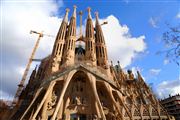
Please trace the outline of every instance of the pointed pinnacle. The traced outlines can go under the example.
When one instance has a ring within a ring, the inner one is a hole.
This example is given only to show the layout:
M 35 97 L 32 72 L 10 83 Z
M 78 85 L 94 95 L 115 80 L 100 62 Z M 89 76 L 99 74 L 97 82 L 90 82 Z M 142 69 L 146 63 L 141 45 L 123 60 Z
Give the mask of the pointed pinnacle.
M 75 5 L 72 7 L 74 8 L 73 17 L 77 18 L 76 17 L 76 10 L 77 6 Z
M 81 11 L 80 10 L 79 15 L 83 15 L 83 12 Z
M 98 14 L 100 13 L 96 12 L 95 11 L 95 15 L 98 20 Z
M 87 8 L 88 14 L 88 19 L 89 19 L 93 18 L 91 16 L 91 8 L 89 7 Z
M 69 12 L 71 10 L 68 8 L 66 8 L 66 12 Z
M 98 18 L 99 20 L 98 14 L 100 13 L 96 12 L 95 11 L 96 21 L 96 25 L 99 25 L 99 21 Z
M 66 8 L 66 11 L 63 21 L 67 23 L 68 21 L 68 12 L 71 10 L 68 8 Z

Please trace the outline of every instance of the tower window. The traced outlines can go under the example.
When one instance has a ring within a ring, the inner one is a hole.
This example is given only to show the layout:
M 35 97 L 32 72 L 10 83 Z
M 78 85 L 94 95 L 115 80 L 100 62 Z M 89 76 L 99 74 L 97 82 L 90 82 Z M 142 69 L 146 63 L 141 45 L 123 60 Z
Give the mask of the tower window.
M 99 48 L 100 52 L 100 57 L 102 57 L 102 52 L 101 47 Z
M 61 37 L 61 39 L 62 41 L 65 37 L 66 32 L 67 31 L 63 30 Z M 65 27 L 63 29 L 67 29 Z
M 69 50 L 70 48 L 70 44 L 71 40 L 67 41 L 69 42 L 68 47 Z
M 81 87 L 80 89 L 81 93 L 83 91 L 83 87 Z
M 59 43 L 56 48 L 56 55 L 57 55 L 59 47 Z
M 90 43 L 90 49 L 92 52 L 92 40 Z
M 96 48 L 96 55 L 99 56 L 98 49 L 97 45 Z
M 60 56 L 62 49 L 61 51 L 62 47 L 62 43 L 60 46 L 59 53 Z
M 104 47 L 102 47 L 103 57 L 105 57 L 104 51 Z

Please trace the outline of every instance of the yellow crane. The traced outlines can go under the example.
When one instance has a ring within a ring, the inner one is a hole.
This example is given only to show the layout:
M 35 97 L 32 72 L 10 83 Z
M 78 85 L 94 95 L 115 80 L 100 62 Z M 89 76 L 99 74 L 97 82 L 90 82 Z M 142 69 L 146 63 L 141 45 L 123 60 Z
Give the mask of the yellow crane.
M 30 57 L 27 66 L 26 64 L 26 68 L 24 72 L 21 80 L 19 86 L 18 84 L 18 88 L 14 97 L 12 104 L 12 106 L 15 106 L 17 104 L 18 100 L 19 97 L 24 87 L 24 85 L 26 78 L 28 74 L 28 72 L 30 68 L 31 64 L 34 59 L 34 56 L 39 44 L 41 38 L 46 35 L 46 36 L 50 37 L 54 37 L 55 36 L 44 34 L 42 33 L 44 32 L 37 32 L 32 30 L 31 29 L 30 34 L 38 34 L 39 35 L 34 47 Z

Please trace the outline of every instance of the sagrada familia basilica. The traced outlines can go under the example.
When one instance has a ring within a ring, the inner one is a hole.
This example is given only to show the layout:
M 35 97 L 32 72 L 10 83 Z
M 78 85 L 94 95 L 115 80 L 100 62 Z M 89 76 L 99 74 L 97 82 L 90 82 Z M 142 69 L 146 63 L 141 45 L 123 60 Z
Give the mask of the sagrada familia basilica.
M 126 73 L 120 66 L 119 62 L 115 65 L 108 63 L 108 58 L 105 40 L 97 12 L 95 14 L 95 25 L 94 27 L 90 8 L 88 8 L 88 14 L 86 22 L 85 35 L 77 36 L 76 31 L 77 31 L 76 22 L 76 6 L 75 6 L 69 22 L 68 19 L 69 9 L 66 9 L 66 12 L 61 24 L 54 43 L 52 54 L 42 60 L 38 68 L 36 67 L 33 71 L 26 86 L 21 93 L 18 100 L 18 104 L 13 109 L 9 119 L 14 120 L 169 120 L 174 119 L 164 109 L 154 95 L 149 87 L 144 81 L 138 70 L 135 76 L 130 69 Z M 80 44 L 76 44 L 79 42 L 84 43 L 84 46 Z

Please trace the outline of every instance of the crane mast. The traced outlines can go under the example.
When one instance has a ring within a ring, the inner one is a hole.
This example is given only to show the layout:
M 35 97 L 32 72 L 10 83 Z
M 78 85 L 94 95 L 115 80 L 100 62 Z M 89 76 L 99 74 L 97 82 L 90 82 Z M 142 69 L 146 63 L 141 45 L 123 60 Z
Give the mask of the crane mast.
M 28 65 L 27 63 L 26 68 L 24 72 L 21 80 L 19 86 L 18 84 L 18 88 L 14 97 L 12 104 L 14 106 L 17 104 L 18 100 L 19 97 L 24 87 L 24 85 L 26 78 L 28 74 L 28 72 L 30 68 L 32 62 L 34 58 L 35 53 L 38 47 L 40 40 L 43 36 L 43 34 L 44 33 L 40 32 L 33 31 L 31 29 L 30 34 L 35 33 L 33 34 L 38 34 L 39 35 L 34 47 L 30 57 L 28 61 Z

